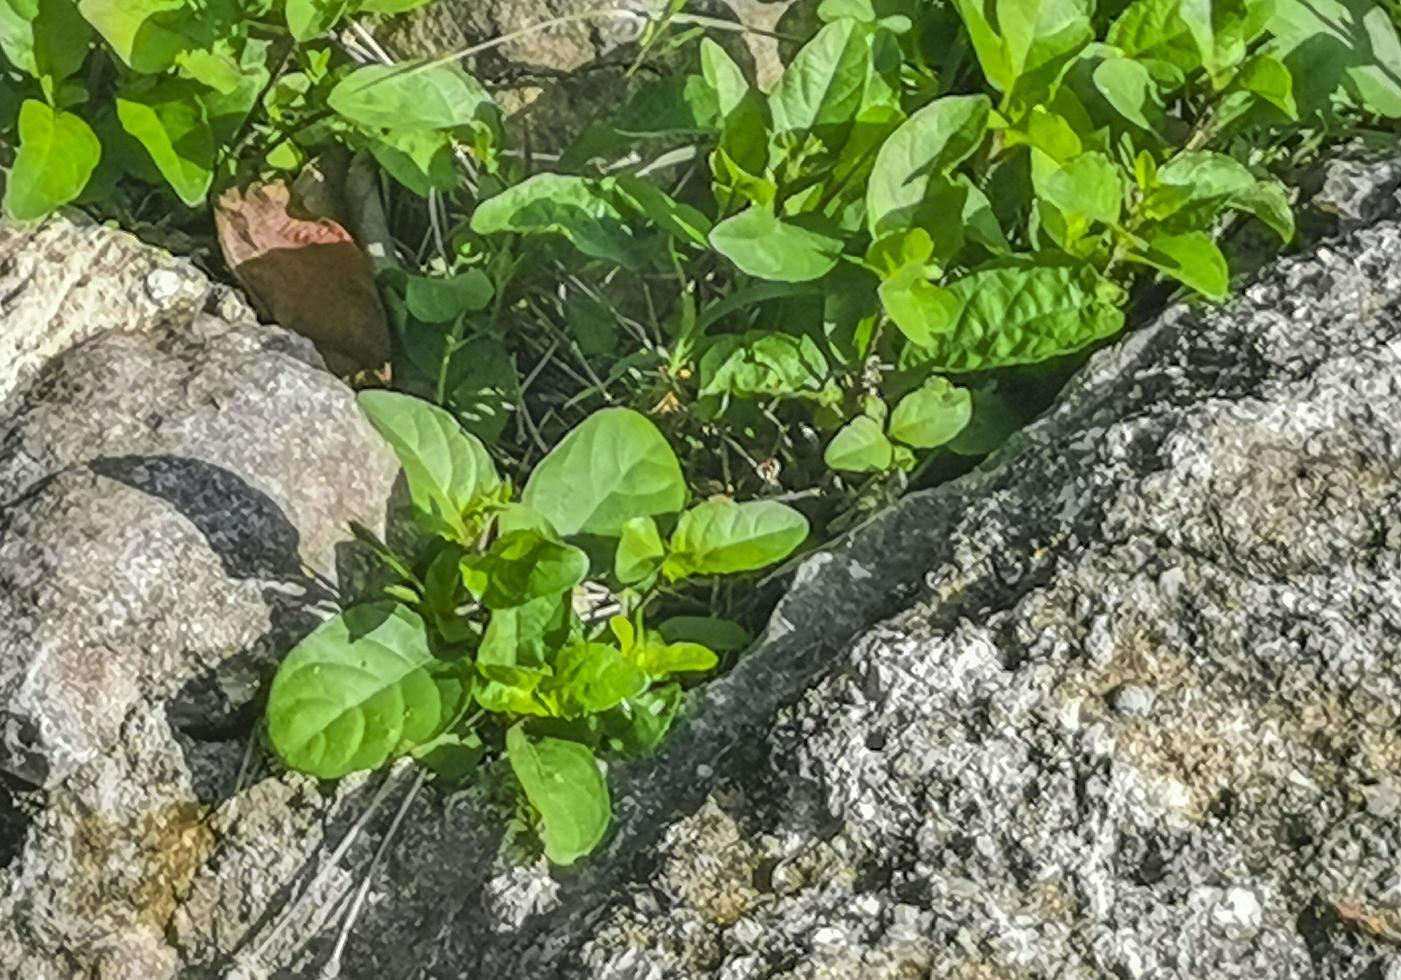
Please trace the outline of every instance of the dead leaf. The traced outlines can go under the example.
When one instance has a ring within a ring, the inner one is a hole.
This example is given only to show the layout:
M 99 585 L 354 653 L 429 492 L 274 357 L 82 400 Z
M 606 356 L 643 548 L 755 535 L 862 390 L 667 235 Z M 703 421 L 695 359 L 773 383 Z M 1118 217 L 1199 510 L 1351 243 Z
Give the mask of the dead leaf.
M 215 208 L 216 227 L 224 258 L 262 316 L 312 340 L 332 371 L 344 375 L 365 369 L 378 371 L 390 357 L 390 338 L 387 318 L 376 288 L 372 264 L 343 225 L 329 217 L 309 214 L 284 183 L 278 182 L 231 189 L 220 197 Z

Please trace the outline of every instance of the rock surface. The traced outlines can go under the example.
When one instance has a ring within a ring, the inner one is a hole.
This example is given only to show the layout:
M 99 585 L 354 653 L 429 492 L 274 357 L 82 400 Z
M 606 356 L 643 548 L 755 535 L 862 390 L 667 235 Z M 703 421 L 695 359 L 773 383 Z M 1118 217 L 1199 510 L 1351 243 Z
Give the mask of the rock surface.
M 147 616 L 148 659 L 101 686 L 128 706 L 108 735 L 47 756 L 48 788 L 0 801 L 0 832 L 19 833 L 0 878 L 0 960 L 14 977 L 378 977 L 608 980 L 894 978 L 1384 978 L 1401 977 L 1401 388 L 1401 224 L 1390 217 L 1276 266 L 1223 311 L 1177 309 L 1093 358 L 1056 407 L 970 476 L 906 500 L 800 568 L 762 643 L 732 674 L 702 688 L 661 757 L 612 770 L 618 828 L 600 854 L 569 872 L 519 862 L 501 839 L 511 803 L 493 769 L 467 792 L 444 793 L 400 768 L 326 788 L 245 758 L 246 724 L 191 737 L 172 720 L 182 677 L 264 645 L 272 614 L 239 589 L 290 575 L 257 536 L 241 540 L 250 575 L 197 556 L 220 539 L 154 493 L 152 463 L 107 476 L 91 459 L 186 453 L 230 469 L 274 499 L 303 543 L 334 541 L 331 521 L 383 503 L 387 477 L 355 489 L 345 460 L 367 458 L 341 392 L 269 344 L 267 328 L 204 325 L 145 344 L 146 359 L 174 358 L 180 385 L 143 381 L 106 423 L 75 407 L 61 427 L 82 433 L 42 464 L 66 402 L 98 393 L 142 338 L 105 336 L 64 357 L 0 414 L 0 472 L 29 490 L 0 508 L 0 579 L 31 575 L 2 601 L 50 596 L 21 616 L 0 616 L 0 674 L 62 662 L 63 650 L 14 641 L 36 625 L 120 653 L 123 623 Z M 286 478 L 269 418 L 225 429 L 219 419 L 257 396 L 280 412 L 301 412 L 299 479 Z M 171 558 L 136 535 L 164 514 L 190 537 Z M 138 570 L 147 590 L 97 616 L 88 589 L 120 590 Z M 30 557 L 48 542 L 118 542 L 69 551 L 33 576 Z M 163 425 L 142 427 L 138 403 L 176 389 Z M 214 609 L 202 582 L 222 572 L 232 597 Z M 305 485 L 328 459 L 339 462 L 329 486 Z M 208 402 L 201 376 L 237 378 Z M 150 513 L 122 510 L 134 483 Z M 153 443 L 218 430 L 212 442 Z M 256 367 L 275 357 L 283 389 Z

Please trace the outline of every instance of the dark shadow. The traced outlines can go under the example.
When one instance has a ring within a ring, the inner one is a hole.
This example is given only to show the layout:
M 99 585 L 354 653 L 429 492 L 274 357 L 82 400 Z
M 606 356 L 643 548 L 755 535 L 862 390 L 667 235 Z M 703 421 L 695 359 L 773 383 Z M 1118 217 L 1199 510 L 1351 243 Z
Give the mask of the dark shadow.
M 87 464 L 93 472 L 167 502 L 195 526 L 218 558 L 228 579 L 258 582 L 269 613 L 269 630 L 251 644 L 222 661 L 217 668 L 191 678 L 166 704 L 167 717 L 180 742 L 199 800 L 209 803 L 224 798 L 234 789 L 231 774 L 260 714 L 262 691 L 276 660 L 319 625 L 324 617 L 316 609 L 340 602 L 335 584 L 309 574 L 299 559 L 300 533 L 273 499 L 227 469 L 195 459 L 172 456 L 102 457 Z

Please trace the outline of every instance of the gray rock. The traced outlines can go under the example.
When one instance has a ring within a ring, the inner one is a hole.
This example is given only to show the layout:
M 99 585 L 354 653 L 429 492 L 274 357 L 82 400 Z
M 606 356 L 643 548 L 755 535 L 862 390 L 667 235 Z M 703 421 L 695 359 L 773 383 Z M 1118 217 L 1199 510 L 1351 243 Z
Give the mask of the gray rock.
M 22 977 L 261 977 L 726 978 L 1347 978 L 1401 975 L 1396 804 L 1401 751 L 1401 224 L 1390 218 L 1275 266 L 1225 310 L 1176 309 L 1092 359 L 1055 408 L 970 476 L 902 502 L 799 568 L 760 645 L 729 675 L 700 689 L 661 756 L 612 768 L 617 828 L 603 850 L 579 868 L 555 871 L 520 858 L 503 836 L 512 798 L 498 765 L 455 795 L 413 778 L 408 764 L 329 789 L 251 764 L 241 779 L 236 741 L 193 767 L 165 710 L 173 685 L 163 665 L 109 742 L 88 742 L 42 799 L 22 795 L 0 825 L 27 819 L 24 844 L 0 875 L 0 960 Z M 110 478 L 79 465 L 37 485 L 19 506 L 74 492 L 82 508 L 39 510 L 41 532 L 120 541 L 126 561 L 146 558 L 83 481 Z M 248 625 L 257 644 L 268 615 L 198 600 L 188 613 L 189 633 Z M 153 574 L 176 600 L 200 595 L 200 575 Z M 193 790 L 196 769 L 225 778 L 207 801 Z M 73 627 L 76 641 L 121 622 L 117 613 Z M 30 552 L 0 553 L 0 575 L 14 576 Z M 261 355 L 209 342 L 220 364 Z M 285 513 L 297 513 L 296 491 L 277 491 Z M 120 570 L 104 545 L 86 557 Z

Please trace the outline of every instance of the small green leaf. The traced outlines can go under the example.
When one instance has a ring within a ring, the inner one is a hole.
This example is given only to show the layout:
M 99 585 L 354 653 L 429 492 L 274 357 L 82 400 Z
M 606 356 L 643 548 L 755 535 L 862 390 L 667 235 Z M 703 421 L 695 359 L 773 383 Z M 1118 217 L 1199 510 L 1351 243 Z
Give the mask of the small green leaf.
M 418 61 L 409 61 L 393 65 L 371 65 L 357 69 L 338 83 L 327 96 L 327 104 L 341 116 L 362 126 L 392 130 L 421 129 L 445 130 L 493 120 L 497 110 L 489 94 L 477 80 L 453 64 Z
M 530 234 L 556 234 L 565 238 L 583 254 L 629 268 L 643 268 L 649 259 L 626 225 L 623 214 L 612 201 L 607 185 L 592 179 L 555 173 L 540 173 L 479 204 L 472 216 L 471 227 L 475 233 L 485 235 L 512 232 Z
M 1156 234 L 1149 238 L 1147 249 L 1133 251 L 1127 256 L 1132 260 L 1159 270 L 1211 299 L 1223 300 L 1229 292 L 1229 270 L 1224 256 L 1210 235 L 1205 232 L 1195 231 L 1178 234 Z
M 1280 110 L 1290 119 L 1297 119 L 1299 115 L 1298 106 L 1294 96 L 1294 80 L 1289 68 L 1278 58 L 1266 52 L 1260 52 L 1248 59 L 1234 77 L 1234 84 L 1243 90 L 1251 93 Z
M 660 568 L 665 554 L 665 548 L 654 520 L 647 515 L 626 521 L 622 526 L 617 549 L 615 555 L 614 572 L 616 578 L 626 586 L 645 580 Z
M 534 530 L 519 530 L 501 534 L 484 554 L 466 557 L 462 562 L 463 582 L 486 608 L 494 610 L 520 606 L 537 599 L 568 592 L 583 581 L 589 570 L 589 559 L 582 550 L 547 537 Z
M 743 171 L 756 174 L 763 172 L 767 159 L 768 134 L 763 102 L 749 85 L 740 68 L 722 47 L 709 38 L 701 40 L 700 51 L 703 77 L 714 93 L 722 131 L 716 154 L 722 154 Z
M 614 408 L 597 411 L 574 429 L 535 467 L 524 490 L 521 502 L 547 519 L 563 535 L 585 534 L 613 537 L 620 535 L 623 524 L 632 517 L 670 515 L 680 510 L 686 498 L 686 484 L 674 452 L 660 431 L 644 416 L 630 409 Z
M 97 137 L 78 115 L 55 110 L 37 100 L 26 100 L 20 108 L 18 122 L 19 147 L 7 180 L 4 201 L 4 211 L 15 221 L 38 220 L 77 198 L 87 185 L 101 157 L 102 147 Z
M 455 665 L 433 658 L 424 623 L 414 612 L 393 603 L 353 607 L 320 627 L 288 653 L 273 682 L 267 706 L 268 732 L 273 747 L 289 767 L 323 778 L 337 778 L 353 771 L 378 768 L 390 759 L 431 741 L 459 716 L 470 695 L 463 674 Z
M 602 841 L 611 820 L 611 803 L 607 788 L 592 752 L 582 744 L 557 738 L 528 736 L 519 724 L 507 730 L 506 742 L 507 756 L 529 802 L 539 814 L 546 856 L 555 864 L 568 865 L 591 852 Z
M 529 668 L 541 668 L 553 653 L 565 644 L 570 634 L 572 623 L 569 595 L 562 592 L 537 599 L 520 606 L 496 610 L 491 613 L 487 628 L 477 652 L 477 665 L 490 664 L 512 667 L 519 665 Z
M 932 378 L 920 388 L 902 398 L 891 414 L 888 430 L 890 437 L 909 446 L 925 449 L 935 448 L 951 441 L 966 427 L 972 414 L 972 399 L 969 390 L 951 384 L 945 378 Z
M 676 616 L 663 621 L 658 627 L 658 631 L 667 643 L 695 642 L 721 653 L 742 651 L 752 643 L 753 637 L 742 626 L 731 620 L 708 616 Z
M 916 112 L 888 137 L 877 153 L 866 191 L 867 221 L 872 234 L 878 236 L 909 225 L 925 198 L 932 178 L 948 175 L 980 146 L 985 136 L 991 105 L 986 95 L 950 96 L 938 99 Z
M 605 719 L 609 734 L 620 743 L 621 750 L 633 755 L 643 755 L 654 751 L 661 743 L 677 717 L 684 700 L 684 692 L 679 684 L 667 684 L 631 698 Z
M 649 219 L 654 225 L 674 238 L 705 247 L 711 227 L 709 219 L 694 207 L 679 203 L 655 184 L 643 179 L 629 176 L 620 176 L 611 180 L 611 185 L 620 201 L 640 215 Z
M 439 533 L 462 540 L 468 534 L 463 515 L 477 500 L 495 491 L 501 483 L 488 452 L 477 438 L 465 432 L 446 410 L 407 395 L 385 391 L 365 391 L 358 396 L 361 409 L 392 448 L 403 467 L 415 509 L 432 523 Z
M 186 205 L 196 207 L 203 203 L 213 181 L 216 148 L 214 135 L 196 84 L 180 79 L 163 79 L 153 86 L 118 97 L 116 101 L 117 116 L 126 132 L 140 142 L 163 177 Z
M 911 263 L 902 267 L 880 284 L 878 292 L 883 308 L 900 331 L 915 345 L 931 344 L 936 333 L 947 329 L 958 312 L 958 299 L 942 287 L 936 286 L 928 280 L 926 270 L 921 264 Z
M 745 333 L 721 335 L 708 345 L 699 362 L 700 394 L 704 396 L 729 394 L 744 397 L 769 397 L 819 392 L 824 386 L 829 374 L 829 366 L 818 345 L 807 335 L 796 336 L 778 331 L 750 331 Z
M 795 56 L 769 98 L 769 106 L 775 134 L 785 134 L 796 137 L 812 133 L 834 150 L 849 129 L 863 98 L 870 64 L 869 28 L 853 20 L 842 20 L 824 26 Z
M 761 279 L 791 283 L 810 281 L 826 274 L 836 265 L 843 247 L 843 241 L 834 234 L 819 227 L 800 223 L 796 220 L 777 217 L 771 208 L 754 206 L 717 224 L 708 236 L 711 246 L 728 258 L 743 272 Z
M 739 503 L 727 498 L 706 500 L 682 514 L 671 537 L 669 554 L 664 565 L 664 574 L 672 581 L 694 575 L 722 575 L 756 570 L 778 562 L 789 556 L 809 535 L 809 523 L 801 513 L 779 502 L 762 500 Z
M 1118 113 L 1133 124 L 1151 132 L 1159 132 L 1163 121 L 1163 111 L 1157 84 L 1146 66 L 1140 61 L 1125 57 L 1110 57 L 1099 63 L 1095 68 L 1092 76 L 1095 87 Z
M 1186 22 L 1180 14 L 1182 0 L 1133 0 L 1111 25 L 1106 37 L 1107 43 L 1122 50 L 1126 55 L 1147 64 L 1163 62 L 1177 69 L 1179 75 L 1195 71 L 1202 63 L 1198 49 Z
M 482 271 L 474 269 L 450 278 L 443 278 L 412 275 L 408 276 L 405 297 L 408 310 L 415 318 L 427 323 L 452 323 L 465 313 L 482 311 L 490 304 L 494 293 L 491 281 Z
M 699 643 L 685 641 L 676 643 L 648 642 L 639 645 L 631 652 L 640 669 L 649 677 L 659 679 L 682 673 L 699 673 L 713 670 L 718 664 L 718 658 L 713 651 Z
M 886 437 L 879 423 L 864 414 L 852 419 L 836 433 L 824 452 L 824 462 L 830 469 L 853 472 L 883 472 L 891 468 L 894 452 L 894 448 Z
M 381 131 L 369 140 L 369 150 L 381 167 L 394 179 L 419 196 L 426 198 L 433 192 L 447 192 L 457 187 L 460 177 L 453 151 L 451 134 L 440 130 L 411 129 Z

